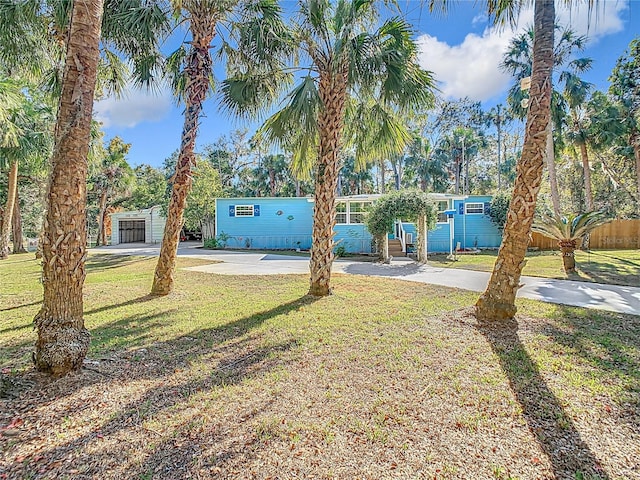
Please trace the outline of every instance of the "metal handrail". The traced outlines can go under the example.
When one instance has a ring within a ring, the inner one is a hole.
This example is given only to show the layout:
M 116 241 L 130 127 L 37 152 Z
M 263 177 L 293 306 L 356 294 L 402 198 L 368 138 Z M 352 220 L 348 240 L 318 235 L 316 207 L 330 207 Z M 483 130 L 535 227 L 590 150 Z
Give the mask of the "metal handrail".
M 403 221 L 398 220 L 395 224 L 395 234 L 396 238 L 400 240 L 402 249 L 402 252 L 406 254 L 406 233 L 403 227 L 402 222 Z

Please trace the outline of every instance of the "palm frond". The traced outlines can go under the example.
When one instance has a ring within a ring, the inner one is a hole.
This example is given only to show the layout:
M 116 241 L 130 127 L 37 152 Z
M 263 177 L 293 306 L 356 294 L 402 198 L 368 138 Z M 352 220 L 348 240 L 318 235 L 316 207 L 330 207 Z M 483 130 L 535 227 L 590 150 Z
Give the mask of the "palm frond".
M 96 90 L 96 97 L 99 98 L 103 96 L 113 95 L 117 98 L 121 97 L 131 73 L 127 64 L 113 51 L 105 49 L 98 65 L 98 80 Z
M 183 102 L 183 96 L 185 91 L 187 78 L 184 69 L 187 56 L 187 49 L 183 43 L 180 47 L 167 56 L 165 64 L 166 74 L 170 85 L 177 103 Z
M 149 87 L 161 76 L 162 62 L 162 57 L 159 52 L 159 43 L 167 37 L 171 31 L 172 22 L 169 5 L 162 1 L 134 0 L 105 0 L 102 30 L 102 41 L 105 46 L 112 47 L 131 60 L 133 65 L 132 72 L 135 76 L 134 80 L 137 85 Z
M 413 138 L 406 124 L 397 113 L 381 104 L 371 102 L 356 104 L 352 103 L 347 110 L 346 129 L 346 142 L 355 149 L 356 168 L 361 168 L 372 161 L 381 158 L 387 158 L 401 153 Z
M 317 136 L 317 120 L 321 102 L 315 80 L 312 76 L 306 76 L 288 95 L 285 106 L 267 120 L 261 130 L 267 142 L 277 144 L 284 147 L 290 147 L 292 142 L 288 139 L 298 136 L 296 132 L 313 137 Z
M 293 153 L 293 169 L 298 178 L 304 177 L 305 173 L 309 172 L 316 159 L 318 138 L 318 129 L 317 120 L 321 102 L 315 80 L 310 76 L 306 76 L 292 91 L 288 96 L 286 105 L 280 110 L 267 119 L 260 129 L 260 133 L 267 142 L 276 145 L 284 150 Z
M 241 118 L 256 118 L 278 97 L 280 93 L 290 82 L 290 75 L 281 72 L 265 72 L 261 73 L 253 72 L 246 74 L 239 74 L 233 77 L 225 79 L 220 85 L 219 95 L 222 109 Z
M 532 230 L 561 242 L 577 240 L 583 237 L 596 228 L 612 220 L 605 211 L 592 211 L 581 214 L 564 216 L 556 215 L 548 215 L 544 214 L 534 220 Z

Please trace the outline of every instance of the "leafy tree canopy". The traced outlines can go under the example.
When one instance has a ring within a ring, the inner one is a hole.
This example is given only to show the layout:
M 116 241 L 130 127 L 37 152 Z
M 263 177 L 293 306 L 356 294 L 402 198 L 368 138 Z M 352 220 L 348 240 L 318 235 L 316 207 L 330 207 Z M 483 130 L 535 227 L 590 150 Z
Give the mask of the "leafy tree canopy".
M 494 224 L 502 230 L 506 222 L 511 197 L 508 192 L 502 191 L 494 195 L 491 199 L 489 216 Z
M 367 227 L 371 234 L 376 236 L 380 235 L 384 235 L 392 229 L 394 221 L 399 219 L 409 222 L 415 222 L 423 214 L 426 218 L 427 228 L 430 229 L 435 226 L 436 218 L 435 210 L 431 201 L 424 192 L 413 190 L 401 190 L 390 193 L 379 198 L 368 213 L 366 221 Z

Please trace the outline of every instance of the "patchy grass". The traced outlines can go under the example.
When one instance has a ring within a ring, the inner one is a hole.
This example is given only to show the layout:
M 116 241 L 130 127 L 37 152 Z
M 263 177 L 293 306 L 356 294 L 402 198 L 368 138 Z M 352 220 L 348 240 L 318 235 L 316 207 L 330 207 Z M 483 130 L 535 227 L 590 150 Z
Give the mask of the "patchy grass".
M 527 263 L 523 271 L 523 275 L 611 284 L 636 286 L 640 285 L 640 250 L 593 250 L 588 252 L 579 250 L 576 253 L 577 272 L 569 275 L 563 271 L 562 260 L 559 251 L 549 251 L 531 252 L 527 254 Z M 447 260 L 445 255 L 429 255 L 429 264 L 434 266 L 484 271 L 491 271 L 497 255 L 497 251 L 482 251 L 481 253 L 472 255 L 458 255 L 458 261 Z
M 0 478 L 156 478 L 339 478 L 619 479 L 640 478 L 640 317 L 521 301 L 517 325 L 478 326 L 470 308 L 476 293 L 380 278 L 335 275 L 335 295 L 320 300 L 306 297 L 307 276 L 231 277 L 178 270 L 176 293 L 160 299 L 148 296 L 155 259 L 94 256 L 90 257 L 85 298 L 86 321 L 94 340 L 83 372 L 54 381 L 31 371 L 30 354 L 35 335 L 30 326 L 41 296 L 38 265 L 25 254 L 0 263 L 0 363 L 7 386 L 0 402 Z M 201 260 L 179 259 L 179 267 L 197 265 Z

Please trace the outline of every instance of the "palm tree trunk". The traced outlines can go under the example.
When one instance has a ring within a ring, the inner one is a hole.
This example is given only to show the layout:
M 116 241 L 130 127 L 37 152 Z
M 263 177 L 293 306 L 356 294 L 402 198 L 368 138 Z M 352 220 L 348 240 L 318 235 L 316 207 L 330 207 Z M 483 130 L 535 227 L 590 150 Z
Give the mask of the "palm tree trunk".
M 4 216 L 0 232 L 0 259 L 4 259 L 8 258 L 9 252 L 9 244 L 11 231 L 12 219 L 16 197 L 18 174 L 18 161 L 14 160 L 10 165 L 8 176 L 8 182 L 7 199 L 4 211 Z
M 276 195 L 276 180 L 275 169 L 270 167 L 269 172 L 270 197 L 275 197 Z
M 322 73 L 320 77 L 319 94 L 323 107 L 320 112 L 318 120 L 319 132 L 319 149 L 316 176 L 315 195 L 310 266 L 311 276 L 309 294 L 315 296 L 326 296 L 331 293 L 330 282 L 332 263 L 334 259 L 334 229 L 336 213 L 335 206 L 337 183 L 340 167 L 340 160 L 341 138 L 344 122 L 344 116 L 346 96 L 346 74 L 338 74 Z
M 498 191 L 501 191 L 502 186 L 501 175 L 501 149 L 502 139 L 501 135 L 502 119 L 500 115 L 501 106 L 499 103 L 497 106 L 496 124 L 497 132 L 497 181 Z
M 106 245 L 105 225 L 105 221 L 107 201 L 108 194 L 106 188 L 101 192 L 99 207 L 98 230 L 96 241 L 96 246 L 102 245 Z
M 549 177 L 551 196 L 552 204 L 555 215 L 560 215 L 560 205 L 558 185 L 556 172 L 555 155 L 552 127 L 552 121 L 549 121 L 546 142 L 546 153 L 545 158 L 547 166 Z
M 561 250 L 564 271 L 567 273 L 571 273 L 575 272 L 575 255 L 574 253 L 577 245 L 576 241 L 571 241 L 567 242 L 558 242 Z
M 173 180 L 173 185 L 159 258 L 155 271 L 151 295 L 167 295 L 173 290 L 174 282 L 173 274 L 175 270 L 177 251 L 187 197 L 192 185 L 192 170 L 196 162 L 194 151 L 202 106 L 210 86 L 209 81 L 211 71 L 212 61 L 209 50 L 211 42 L 215 34 L 215 24 L 209 23 L 202 25 L 195 24 L 197 17 L 192 14 L 191 27 L 194 37 L 186 68 L 187 84 L 185 88 L 185 102 L 186 106 L 180 151 Z
M 418 232 L 417 247 L 417 261 L 420 263 L 427 263 L 427 237 L 426 218 L 424 215 L 420 215 L 417 221 Z
M 389 249 L 388 234 L 385 233 L 384 235 L 381 235 L 376 238 L 376 242 L 378 246 L 379 251 L 378 252 L 378 261 L 385 263 L 390 263 L 389 253 Z
M 593 211 L 594 205 L 592 190 L 592 186 L 590 168 L 587 147 L 585 142 L 581 142 L 580 145 L 581 157 L 584 174 L 585 195 L 586 211 L 589 212 Z
M 84 326 L 83 311 L 83 286 L 86 274 L 85 268 L 87 233 L 86 198 L 87 161 L 95 86 L 99 56 L 99 46 L 103 0 L 75 0 L 73 4 L 63 80 L 63 87 L 58 109 L 52 167 L 47 196 L 48 203 L 44 226 L 43 243 L 43 266 L 42 279 L 44 290 L 44 301 L 41 309 L 34 319 L 38 334 L 33 358 L 37 369 L 58 376 L 81 368 L 90 343 L 90 335 Z
M 631 135 L 630 142 L 633 148 L 635 160 L 636 173 L 637 195 L 638 204 L 637 211 L 640 215 L 640 131 L 634 129 Z
M 516 312 L 515 301 L 530 235 L 537 198 L 542 178 L 547 138 L 547 130 L 550 119 L 551 90 L 552 86 L 551 77 L 554 61 L 554 27 L 555 9 L 553 0 L 535 0 L 533 61 L 529 108 L 522 154 L 517 164 L 517 173 L 500 249 L 487 289 L 476 303 L 478 321 L 492 321 L 512 319 Z
M 23 253 L 28 253 L 24 246 L 23 239 L 23 234 L 21 213 L 18 194 L 18 190 L 16 187 L 16 193 L 13 212 L 12 221 L 13 252 L 14 254 Z

